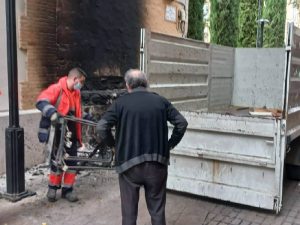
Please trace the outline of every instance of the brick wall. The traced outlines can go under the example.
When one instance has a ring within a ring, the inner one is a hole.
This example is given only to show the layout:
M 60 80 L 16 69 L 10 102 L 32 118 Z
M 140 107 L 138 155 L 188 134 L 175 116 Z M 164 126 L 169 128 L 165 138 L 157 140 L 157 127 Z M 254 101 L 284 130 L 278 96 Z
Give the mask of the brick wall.
M 71 67 L 76 66 L 80 66 L 93 76 L 108 75 L 122 75 L 127 69 L 138 67 L 139 49 L 140 28 L 145 27 L 155 32 L 163 33 L 176 36 L 182 36 L 182 33 L 178 30 L 176 22 L 170 22 L 165 20 L 165 10 L 167 5 L 172 5 L 178 9 L 183 8 L 188 0 L 171 1 L 169 0 L 129 0 L 125 1 L 115 0 L 108 1 L 104 0 L 90 1 L 92 0 L 24 0 L 26 5 L 24 15 L 20 16 L 19 47 L 26 52 L 26 64 L 25 81 L 21 81 L 20 94 L 20 108 L 25 109 L 29 109 L 34 108 L 35 101 L 37 96 L 41 90 L 57 80 L 57 76 L 66 74 Z
M 178 26 L 178 10 L 182 9 L 183 10 L 185 11 L 187 17 L 188 7 L 188 0 L 173 1 L 171 0 L 144 0 L 145 4 L 144 7 L 144 26 L 154 32 L 161 33 L 174 36 L 183 37 L 181 36 L 186 36 L 187 28 L 187 23 L 186 21 L 185 29 L 184 33 L 181 32 Z M 165 14 L 167 5 L 174 7 L 176 10 L 176 22 L 169 21 L 165 19 Z
M 29 109 L 34 108 L 35 101 L 40 91 L 51 83 L 55 81 L 56 73 L 57 49 L 56 40 L 56 0 L 25 0 L 25 10 L 24 15 L 21 16 L 20 20 L 19 43 L 19 47 L 26 52 L 26 77 L 24 82 L 21 82 L 20 95 L 20 107 L 23 109 Z

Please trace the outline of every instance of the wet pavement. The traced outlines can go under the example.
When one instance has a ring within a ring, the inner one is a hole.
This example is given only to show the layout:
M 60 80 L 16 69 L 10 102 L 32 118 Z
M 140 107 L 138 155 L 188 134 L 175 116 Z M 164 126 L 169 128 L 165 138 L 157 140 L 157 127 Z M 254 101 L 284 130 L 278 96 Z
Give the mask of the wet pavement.
M 81 200 L 76 203 L 70 203 L 60 197 L 60 193 L 58 193 L 58 200 L 53 203 L 48 202 L 45 196 L 47 191 L 47 177 L 48 169 L 43 167 L 36 167 L 26 172 L 26 189 L 37 192 L 35 196 L 29 197 L 15 203 L 11 203 L 4 199 L 0 199 L 0 225 L 40 225 L 44 224 L 49 225 L 121 225 L 121 217 L 120 198 L 117 174 L 113 171 L 84 171 L 79 174 L 76 184 L 75 189 Z M 168 225 L 223 225 L 227 224 L 242 225 L 259 225 L 257 224 L 272 225 L 281 224 L 285 225 L 300 224 L 300 187 L 297 181 L 286 180 L 284 185 L 283 208 L 277 216 L 274 212 L 211 199 L 197 196 L 168 191 L 167 196 L 166 214 Z M 150 218 L 147 209 L 143 194 L 143 189 L 141 189 L 141 193 L 139 209 L 138 225 L 151 225 Z M 0 179 L 0 190 L 2 193 L 6 190 L 5 186 L 6 180 L 3 175 Z

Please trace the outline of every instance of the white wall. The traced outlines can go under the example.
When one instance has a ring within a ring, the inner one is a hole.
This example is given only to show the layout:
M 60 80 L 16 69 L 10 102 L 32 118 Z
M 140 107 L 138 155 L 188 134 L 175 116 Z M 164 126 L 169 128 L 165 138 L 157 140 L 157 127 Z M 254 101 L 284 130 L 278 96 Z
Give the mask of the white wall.
M 287 1 L 286 10 L 286 18 L 285 35 L 285 42 L 287 42 L 287 40 L 288 28 L 287 23 L 289 23 L 293 22 L 296 27 L 300 27 L 299 9 L 293 2 L 294 1 Z
M 27 80 L 27 76 L 26 71 L 27 71 L 26 66 L 26 60 L 27 54 L 26 56 L 26 51 L 20 49 L 19 43 L 18 39 L 19 41 L 20 22 L 20 18 L 25 12 L 25 0 L 16 0 L 16 14 L 17 38 L 17 46 L 18 46 L 17 50 L 18 58 L 18 81 L 20 86 L 20 83 Z M 20 95 L 20 92 L 19 93 Z
M 8 94 L 7 67 L 7 60 L 6 35 L 6 22 L 5 5 L 5 1 L 0 1 L 0 59 L 1 57 L 0 64 L 0 81 L 1 79 L 0 86 L 0 111 L 3 111 L 8 110 Z
M 5 1 L 0 1 L 0 60 L 0 81 L 1 79 L 0 86 L 0 111 L 7 111 L 9 106 L 8 103 L 8 85 L 7 62 L 7 53 L 6 30 L 6 20 Z M 26 56 L 25 52 L 17 48 L 18 60 L 18 78 L 19 84 L 26 79 Z M 24 13 L 25 5 L 24 0 L 16 0 L 16 13 L 17 35 L 17 44 L 18 42 L 19 20 L 20 16 Z M 20 90 L 19 93 L 20 95 Z

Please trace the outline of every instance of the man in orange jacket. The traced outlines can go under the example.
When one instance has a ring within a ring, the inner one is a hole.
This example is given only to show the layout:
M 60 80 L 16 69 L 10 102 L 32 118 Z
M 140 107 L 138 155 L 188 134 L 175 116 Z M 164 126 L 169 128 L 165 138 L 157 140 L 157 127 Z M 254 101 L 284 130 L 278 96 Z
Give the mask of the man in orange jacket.
M 72 68 L 67 75 L 63 77 L 56 83 L 51 85 L 46 89 L 41 92 L 37 100 L 36 106 L 42 113 L 42 118 L 40 123 L 39 138 L 40 142 L 46 142 L 49 134 L 49 127 L 57 122 L 59 115 L 64 116 L 68 115 L 80 118 L 82 117 L 80 89 L 83 85 L 86 78 L 86 74 L 81 68 Z M 51 170 L 49 175 L 49 179 L 47 197 L 50 202 L 56 201 L 56 191 L 62 187 L 62 198 L 64 198 L 71 202 L 78 201 L 78 196 L 73 192 L 73 187 L 77 171 L 68 169 L 64 172 L 51 163 Z M 69 121 L 67 125 L 69 130 L 72 134 L 70 140 L 73 143 L 69 146 L 65 146 L 67 153 L 71 156 L 77 156 L 77 143 L 81 144 L 81 124 Z M 60 130 L 57 125 L 55 134 L 59 137 L 60 135 Z M 76 165 L 76 163 L 68 160 L 67 165 L 72 166 Z M 60 138 L 56 138 L 57 142 L 53 143 L 58 147 Z

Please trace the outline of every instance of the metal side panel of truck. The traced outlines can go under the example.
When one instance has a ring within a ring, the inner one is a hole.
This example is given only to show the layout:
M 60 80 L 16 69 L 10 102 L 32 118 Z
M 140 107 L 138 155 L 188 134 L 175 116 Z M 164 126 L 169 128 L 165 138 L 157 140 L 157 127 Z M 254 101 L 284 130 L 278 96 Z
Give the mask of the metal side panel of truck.
M 170 162 L 168 182 L 168 188 L 174 190 L 190 193 L 223 200 L 257 207 L 279 211 L 281 206 L 282 187 L 285 146 L 285 121 L 283 120 L 240 117 L 208 113 L 187 112 L 183 112 L 189 124 L 188 129 L 181 143 L 172 152 L 172 156 Z
M 163 95 L 173 103 L 183 114 L 189 123 L 187 131 L 181 142 L 171 153 L 167 187 L 173 190 L 271 210 L 279 212 L 282 206 L 283 173 L 287 146 L 300 135 L 300 30 L 290 23 L 287 47 L 279 49 L 238 49 L 222 46 L 213 45 L 193 40 L 174 37 L 142 30 L 141 35 L 140 58 L 140 68 L 146 72 L 149 77 L 151 90 Z M 231 105 L 253 108 L 279 109 L 282 116 L 261 118 L 249 115 L 243 116 L 226 114 L 214 109 L 226 108 Z

